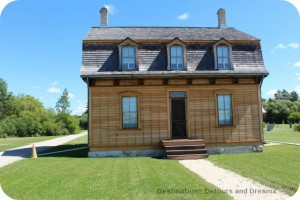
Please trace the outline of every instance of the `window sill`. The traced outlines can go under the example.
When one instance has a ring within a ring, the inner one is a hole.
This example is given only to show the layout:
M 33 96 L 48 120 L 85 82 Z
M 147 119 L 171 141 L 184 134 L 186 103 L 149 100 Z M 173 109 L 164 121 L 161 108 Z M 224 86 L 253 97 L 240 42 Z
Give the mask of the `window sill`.
M 214 127 L 219 128 L 235 128 L 238 126 L 234 125 L 217 125 Z
M 118 128 L 119 131 L 140 131 L 143 129 L 139 127 L 137 128 Z

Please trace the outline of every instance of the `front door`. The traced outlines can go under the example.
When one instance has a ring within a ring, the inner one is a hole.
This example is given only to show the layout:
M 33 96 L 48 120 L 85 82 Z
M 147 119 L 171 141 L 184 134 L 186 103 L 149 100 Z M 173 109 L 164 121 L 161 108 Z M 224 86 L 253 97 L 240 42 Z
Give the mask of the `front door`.
M 172 139 L 185 139 L 186 137 L 186 98 L 184 97 L 178 97 L 176 98 L 171 98 L 171 113 L 172 135 Z

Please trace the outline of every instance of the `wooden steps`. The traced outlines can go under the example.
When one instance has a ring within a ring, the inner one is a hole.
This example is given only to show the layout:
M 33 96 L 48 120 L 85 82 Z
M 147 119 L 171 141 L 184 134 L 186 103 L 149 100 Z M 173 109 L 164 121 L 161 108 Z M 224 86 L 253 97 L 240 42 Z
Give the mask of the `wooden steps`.
M 204 140 L 198 139 L 190 139 L 192 140 L 186 139 L 179 139 L 177 140 L 165 140 L 161 141 L 162 146 L 165 148 L 167 157 L 169 159 L 181 160 L 188 159 L 197 159 L 206 158 L 208 157 L 207 150 L 206 151 Z

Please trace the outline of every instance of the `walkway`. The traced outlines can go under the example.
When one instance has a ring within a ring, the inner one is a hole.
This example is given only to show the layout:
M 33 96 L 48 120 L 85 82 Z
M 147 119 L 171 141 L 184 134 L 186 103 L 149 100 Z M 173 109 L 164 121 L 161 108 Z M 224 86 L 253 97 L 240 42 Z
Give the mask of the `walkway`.
M 4 151 L 5 152 L 0 152 L 0 167 L 2 167 L 17 161 L 27 158 L 31 156 L 32 148 L 32 143 L 28 145 L 24 146 Z M 57 138 L 41 142 L 35 143 L 34 142 L 37 152 L 38 153 L 39 153 L 51 148 L 68 142 L 72 140 L 83 136 L 87 134 L 87 132 L 85 132 L 78 134 L 74 135 L 70 135 Z
M 300 144 L 296 143 L 292 143 L 286 142 L 276 141 L 266 140 L 264 141 L 268 143 L 266 144 L 282 144 L 289 145 L 300 146 Z
M 220 191 L 211 191 L 214 192 L 225 192 L 236 200 L 261 200 L 259 199 L 268 200 L 285 200 L 291 197 L 283 193 L 253 181 L 253 180 L 243 177 L 235 173 L 216 166 L 209 161 L 203 159 L 199 160 L 184 160 L 178 161 L 188 169 L 200 176 L 208 182 L 220 188 Z

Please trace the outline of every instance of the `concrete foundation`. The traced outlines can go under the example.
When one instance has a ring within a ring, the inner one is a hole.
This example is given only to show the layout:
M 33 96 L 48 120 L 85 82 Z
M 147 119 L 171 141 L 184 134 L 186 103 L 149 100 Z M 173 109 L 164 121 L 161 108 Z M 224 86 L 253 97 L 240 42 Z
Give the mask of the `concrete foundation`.
M 207 151 L 209 155 L 220 154 L 233 154 L 246 153 L 259 152 L 263 152 L 263 146 L 261 145 L 252 145 L 250 146 L 235 146 L 217 147 L 207 147 Z
M 111 157 L 150 157 L 161 158 L 165 156 L 165 152 L 162 150 L 126 150 L 122 151 L 100 151 L 90 152 L 88 153 L 88 157 L 96 158 Z
M 88 157 L 95 158 L 116 157 L 147 157 L 164 158 L 166 155 L 164 150 L 126 150 L 122 151 L 91 151 L 88 153 Z M 236 154 L 243 153 L 262 152 L 263 150 L 263 146 L 261 145 L 251 145 L 249 146 L 236 146 L 216 147 L 208 147 L 206 148 L 209 155 L 220 154 Z

